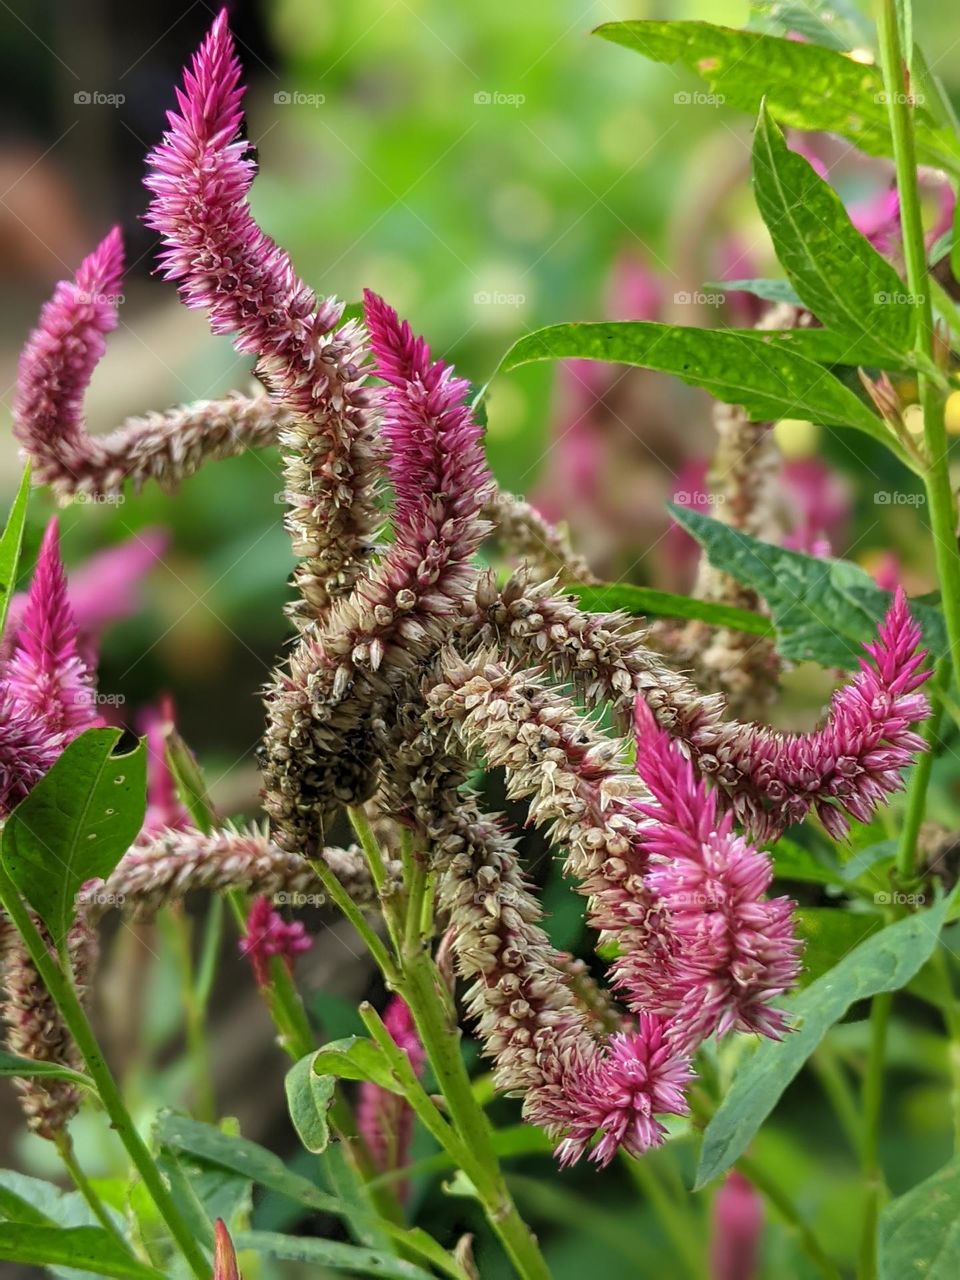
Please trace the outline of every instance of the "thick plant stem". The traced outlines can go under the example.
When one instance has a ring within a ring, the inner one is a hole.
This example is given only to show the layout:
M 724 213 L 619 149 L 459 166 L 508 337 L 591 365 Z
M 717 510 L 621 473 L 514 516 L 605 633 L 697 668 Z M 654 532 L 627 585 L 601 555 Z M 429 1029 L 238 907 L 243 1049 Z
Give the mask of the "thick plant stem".
M 920 368 L 934 368 L 934 321 L 919 191 L 912 101 L 900 39 L 896 0 L 883 0 L 880 17 L 880 52 L 892 137 L 900 205 L 907 284 L 913 300 L 915 320 L 915 350 Z M 943 610 L 947 627 L 952 665 L 956 668 L 960 649 L 960 556 L 957 544 L 957 513 L 948 470 L 948 448 L 941 393 L 929 372 L 921 372 L 919 379 L 926 456 L 925 481 Z
M 879 1141 L 882 1107 L 884 1067 L 888 1024 L 893 1001 L 892 993 L 881 993 L 873 998 L 870 1020 L 870 1046 L 863 1092 L 863 1114 L 861 1168 L 865 1194 L 865 1204 L 861 1243 L 859 1276 L 861 1280 L 873 1280 L 876 1274 L 877 1256 L 877 1228 L 880 1208 L 885 1189 L 885 1184 L 879 1158 Z
M 464 1170 L 473 1182 L 488 1218 L 522 1280 L 549 1280 L 549 1272 L 535 1237 L 520 1216 L 504 1180 L 494 1148 L 486 1116 L 474 1096 L 460 1049 L 460 1032 L 452 1005 L 435 965 L 425 950 L 419 949 L 415 955 L 405 954 L 400 992 L 410 1009 L 454 1126 L 470 1156 L 464 1163 Z
M 181 1215 L 147 1147 L 134 1125 L 71 980 L 54 960 L 23 902 L 17 889 L 0 858 L 0 901 L 23 939 L 38 973 L 55 1003 L 82 1056 L 112 1125 L 125 1147 L 159 1213 L 198 1280 L 209 1280 L 210 1265 Z

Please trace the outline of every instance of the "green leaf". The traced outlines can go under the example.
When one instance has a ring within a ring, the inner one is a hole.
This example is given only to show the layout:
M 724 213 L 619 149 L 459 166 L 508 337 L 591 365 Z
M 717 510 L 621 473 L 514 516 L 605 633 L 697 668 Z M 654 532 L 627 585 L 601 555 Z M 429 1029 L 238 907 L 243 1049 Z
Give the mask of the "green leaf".
M 8 1187 L 0 1185 L 0 1218 L 10 1221 L 36 1226 L 58 1227 L 57 1222 L 42 1212 L 25 1198 Z
M 327 1114 L 333 1101 L 337 1078 L 332 1075 L 318 1075 L 314 1069 L 315 1053 L 300 1059 L 287 1073 L 285 1079 L 285 1089 L 289 1113 L 293 1124 L 306 1150 L 316 1154 L 323 1152 L 329 1144 L 330 1134 Z
M 403 1089 L 395 1077 L 387 1059 L 377 1044 L 369 1038 L 360 1036 L 351 1036 L 327 1044 L 312 1055 L 313 1071 L 319 1075 L 331 1075 L 339 1078 L 372 1082 L 396 1094 L 403 1095 Z
M 845 883 L 839 871 L 823 862 L 812 852 L 795 841 L 782 836 L 770 849 L 770 854 L 773 861 L 775 877 L 780 880 L 841 886 Z
M 806 986 L 831 970 L 865 939 L 883 928 L 883 917 L 875 913 L 853 912 L 835 907 L 802 907 L 797 909 L 795 916 L 797 934 L 804 943 L 802 985 Z
M 0 1050 L 0 1077 L 31 1078 L 51 1078 L 70 1082 L 86 1088 L 93 1089 L 95 1084 L 90 1078 L 82 1073 L 53 1062 L 35 1060 L 17 1056 L 6 1051 Z
M 875 638 L 877 625 L 889 608 L 893 596 L 879 588 L 866 572 L 848 560 L 821 559 L 765 543 L 695 511 L 669 504 L 672 515 L 703 547 L 712 566 L 730 573 L 736 580 L 756 591 L 770 608 L 777 635 L 777 647 L 782 656 L 797 661 L 813 660 L 824 666 L 856 670 L 864 643 Z M 910 611 L 923 630 L 924 642 L 938 658 L 948 651 L 943 617 L 938 608 L 911 600 Z
M 853 3 L 846 0 L 806 0 L 805 4 L 784 3 L 780 0 L 769 0 L 751 5 L 751 29 L 780 33 L 794 33 L 805 36 L 814 43 L 843 51 L 871 44 L 873 38 L 871 25 Z
M 867 938 L 826 974 L 783 1005 L 795 1027 L 781 1042 L 764 1040 L 749 1059 L 738 1066 L 734 1082 L 704 1132 L 696 1186 L 700 1188 L 730 1167 L 743 1153 L 784 1092 L 829 1030 L 855 1002 L 906 986 L 935 949 L 951 898 L 943 898 L 931 909 L 902 919 Z
M 0 636 L 3 631 L 10 600 L 15 589 L 30 491 L 30 468 L 28 464 L 25 468 L 0 541 Z
M 167 1112 L 158 1118 L 156 1129 L 158 1143 L 174 1152 L 182 1152 L 206 1162 L 230 1170 L 298 1203 L 309 1209 L 347 1219 L 356 1226 L 376 1230 L 430 1259 L 442 1270 L 450 1271 L 450 1258 L 438 1243 L 422 1229 L 402 1227 L 345 1203 L 315 1186 L 312 1182 L 287 1168 L 283 1161 L 262 1146 L 241 1137 L 225 1134 L 217 1127 Z
M 829 328 L 903 356 L 910 348 L 914 307 L 897 272 L 853 225 L 838 195 L 804 157 L 789 149 L 779 128 L 763 104 L 756 128 L 753 150 L 753 177 L 757 204 L 771 237 L 778 259 L 805 305 Z
M 803 306 L 802 301 L 791 283 L 787 280 L 772 278 L 747 278 L 705 282 L 703 286 L 704 290 L 717 291 L 723 293 L 744 292 L 773 303 L 786 303 L 797 306 Z
M 142 740 L 133 751 L 117 757 L 111 754 L 122 734 L 118 728 L 89 729 L 69 745 L 50 770 L 10 815 L 3 833 L 3 858 L 11 878 L 51 931 L 57 944 L 63 940 L 75 916 L 75 897 L 86 880 L 107 877 L 140 832 L 145 811 L 146 747 Z
M 237 1233 L 235 1240 L 237 1250 L 251 1250 L 258 1254 L 321 1266 L 339 1271 L 347 1271 L 354 1274 L 382 1277 L 386 1280 L 435 1280 L 431 1273 L 412 1263 L 382 1252 L 340 1242 L 310 1237 L 300 1237 L 270 1232 L 253 1231 Z
M 214 829 L 216 812 L 208 793 L 204 776 L 195 756 L 174 726 L 167 735 L 165 746 L 166 760 L 173 776 L 179 797 L 196 827 L 201 831 L 208 834 Z
M 519 339 L 505 355 L 499 367 L 505 372 L 530 362 L 574 358 L 615 362 L 671 373 L 691 385 L 702 387 L 722 401 L 743 406 L 756 422 L 795 417 L 827 425 L 844 425 L 862 431 L 897 452 L 899 447 L 884 423 L 863 401 L 824 368 L 772 334 L 753 330 L 709 330 L 652 322 L 639 321 L 616 323 L 571 323 L 542 328 Z
M 834 132 L 850 139 L 859 149 L 880 157 L 893 155 L 883 80 L 878 69 L 823 46 L 696 21 L 632 21 L 603 24 L 594 34 L 635 51 L 649 59 L 667 64 L 680 62 L 699 74 L 726 103 L 755 115 L 764 96 L 776 117 L 785 125 L 799 129 Z M 938 129 L 929 112 L 921 108 L 914 112 L 919 160 L 956 172 L 960 171 L 960 143 L 949 130 Z
M 881 1212 L 879 1223 L 878 1273 L 881 1280 L 902 1280 L 913 1275 L 928 1280 L 954 1280 L 960 1272 L 960 1156 L 956 1156 L 935 1174 L 888 1204 Z
M 162 1273 L 140 1262 L 122 1248 L 111 1234 L 101 1227 L 49 1227 L 17 1222 L 0 1224 L 0 1260 L 45 1266 L 56 1265 L 89 1269 L 104 1277 L 116 1277 L 120 1280 L 164 1280 Z
M 597 585 L 572 585 L 565 588 L 566 592 L 576 597 L 581 608 L 589 612 L 607 612 L 620 610 L 635 615 L 696 619 L 712 625 L 768 637 L 774 635 L 774 628 L 767 618 L 756 612 L 626 583 L 610 583 Z

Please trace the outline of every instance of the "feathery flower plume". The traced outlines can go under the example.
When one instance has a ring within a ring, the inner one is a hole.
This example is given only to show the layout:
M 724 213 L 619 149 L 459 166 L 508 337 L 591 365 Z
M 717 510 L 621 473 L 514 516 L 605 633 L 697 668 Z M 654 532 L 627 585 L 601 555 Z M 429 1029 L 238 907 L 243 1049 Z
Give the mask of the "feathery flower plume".
M 270 982 L 270 962 L 274 956 L 280 956 L 291 971 L 296 957 L 311 948 L 312 940 L 301 921 L 286 922 L 266 896 L 258 896 L 251 904 L 247 918 L 246 933 L 239 943 L 240 954 L 250 960 L 258 986 L 267 986 Z
M 280 442 L 287 456 L 288 525 L 297 555 L 306 558 L 295 575 L 305 603 L 300 620 L 307 621 L 327 607 L 332 597 L 349 589 L 372 551 L 379 520 L 375 502 L 379 447 L 367 409 L 359 326 L 349 322 L 337 328 L 343 306 L 335 299 L 318 300 L 296 274 L 289 258 L 255 223 L 246 198 L 256 170 L 248 142 L 238 137 L 242 116 L 241 68 L 223 9 L 187 69 L 162 142 L 149 154 L 146 184 L 152 197 L 145 221 L 162 235 L 161 267 L 166 278 L 176 281 L 187 307 L 207 309 L 212 332 L 232 335 L 237 351 L 257 356 L 257 370 L 277 404 L 292 416 Z
M 764 1221 L 763 1201 L 753 1186 L 738 1170 L 731 1170 L 714 1198 L 711 1215 L 710 1254 L 710 1280 L 757 1280 L 759 1273 L 759 1250 Z
M 583 613 L 569 598 L 551 595 L 551 584 L 529 584 L 521 572 L 498 593 L 487 583 L 482 583 L 474 636 L 518 660 L 545 663 L 556 677 L 572 681 L 589 706 L 610 701 L 625 721 L 639 692 L 661 726 L 687 749 L 700 775 L 715 783 L 738 819 L 760 843 L 776 838 L 788 825 L 801 821 L 812 807 L 838 839 L 847 831 L 847 815 L 866 821 L 889 794 L 902 788 L 900 772 L 925 745 L 908 725 L 930 714 L 927 699 L 916 691 L 930 675 L 920 669 L 926 653 L 917 650 L 921 633 L 911 618 L 905 596 L 899 591 L 879 631 L 860 672 L 834 695 L 824 726 L 810 734 L 785 733 L 760 725 L 723 720 L 724 702 L 718 695 L 703 695 L 689 679 L 670 668 L 645 642 L 645 626 L 619 613 Z
M 52 735 L 43 722 L 12 698 L 4 684 L 0 680 L 0 816 L 6 815 L 32 788 L 51 767 L 63 749 L 64 742 L 61 735 Z
M 83 1060 L 19 935 L 13 934 L 7 941 L 3 954 L 2 1014 L 6 1029 L 6 1042 L 10 1052 L 18 1056 L 80 1070 L 84 1069 Z M 71 1082 L 46 1078 L 18 1078 L 16 1082 L 28 1129 L 53 1142 L 80 1107 L 79 1088 Z M 67 946 L 80 998 L 85 999 L 98 954 L 97 933 L 79 916 L 68 933 Z
M 378 1169 L 383 1172 L 404 1168 L 408 1162 L 413 1126 L 413 1112 L 405 1099 L 369 1081 L 364 1081 L 360 1087 L 357 1108 L 357 1127 Z M 425 1062 L 425 1054 L 408 1007 L 400 997 L 393 996 L 384 1010 L 383 1022 L 394 1041 L 406 1054 L 414 1071 L 420 1076 Z M 397 1192 L 402 1196 L 404 1187 Z
M 73 456 L 83 454 L 89 446 L 83 419 L 83 399 L 92 374 L 105 349 L 105 336 L 117 325 L 117 303 L 123 267 L 123 251 L 119 228 L 114 228 L 80 266 L 73 280 L 59 283 L 50 301 L 43 307 L 37 327 L 29 337 L 20 359 L 14 411 L 14 429 L 18 439 L 37 464 L 33 479 L 39 483 L 55 479 L 59 471 L 70 473 Z
M 121 906 L 139 919 L 151 919 L 159 910 L 195 891 L 214 892 L 234 888 L 270 897 L 283 893 L 308 895 L 321 901 L 323 886 L 309 862 L 300 855 L 281 850 L 262 832 L 254 828 L 247 830 L 224 829 L 207 834 L 195 829 L 165 830 L 149 837 L 129 851 L 106 880 L 85 886 L 87 916 L 94 919 L 112 905 Z M 345 849 L 326 847 L 321 855 L 356 902 L 365 908 L 377 902 L 365 857 L 356 846 Z M 399 875 L 398 865 L 388 864 L 390 875 Z
M 466 400 L 469 388 L 442 360 L 432 361 L 429 349 L 381 298 L 367 292 L 365 306 L 378 373 L 388 385 L 381 395 L 384 431 L 391 444 L 390 467 L 397 498 L 396 541 L 381 563 L 333 608 L 314 636 L 305 638 L 267 696 L 270 721 L 265 739 L 265 805 L 278 826 L 278 839 L 292 849 L 310 848 L 319 818 L 338 800 L 364 799 L 371 793 L 378 763 L 361 721 L 374 701 L 441 646 L 459 620 L 475 585 L 476 570 L 469 562 L 489 527 L 479 515 L 493 484 L 483 456 L 480 427 L 475 423 Z
M 47 526 L 12 653 L 3 670 L 3 683 L 7 695 L 23 711 L 36 717 L 50 735 L 58 738 L 61 749 L 83 730 L 101 722 L 95 708 L 95 690 L 92 675 L 80 656 L 78 649 L 78 628 L 68 601 L 66 577 L 59 554 L 57 521 L 53 518 Z
M 799 971 L 799 944 L 793 933 L 791 900 L 763 898 L 773 878 L 770 860 L 733 832 L 733 814 L 718 814 L 717 793 L 696 777 L 692 766 L 669 736 L 658 728 L 646 704 L 638 698 L 636 712 L 637 771 L 653 797 L 639 802 L 638 809 L 651 823 L 641 829 L 641 841 L 651 862 L 645 881 L 656 894 L 666 917 L 656 946 L 624 954 L 613 965 L 614 984 L 634 1009 L 655 1011 L 671 1018 L 670 1037 L 690 1050 L 714 1033 L 721 1035 L 733 1029 L 779 1037 L 785 1029 L 785 1017 L 769 1003 L 794 985 Z

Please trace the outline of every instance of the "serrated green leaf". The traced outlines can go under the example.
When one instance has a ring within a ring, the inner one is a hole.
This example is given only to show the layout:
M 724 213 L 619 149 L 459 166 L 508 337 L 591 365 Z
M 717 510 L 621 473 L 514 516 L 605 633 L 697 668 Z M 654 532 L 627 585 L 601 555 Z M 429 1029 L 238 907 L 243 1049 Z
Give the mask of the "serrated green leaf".
M 68 745 L 54 765 L 12 812 L 3 831 L 2 857 L 13 881 L 47 926 L 57 944 L 64 938 L 75 915 L 75 897 L 86 880 L 108 876 L 141 830 L 146 804 L 146 750 L 144 741 L 126 755 L 111 755 L 122 733 L 116 728 L 89 729 Z
M 115 1277 L 119 1280 L 165 1280 L 162 1273 L 140 1262 L 122 1249 L 113 1236 L 103 1228 L 90 1226 L 66 1228 L 7 1222 L 0 1224 L 0 1260 L 45 1266 L 56 1265 L 89 1269 L 104 1277 Z
M 945 897 L 930 909 L 902 919 L 867 938 L 834 967 L 798 995 L 783 1003 L 794 1029 L 780 1041 L 764 1040 L 749 1059 L 739 1065 L 733 1084 L 705 1130 L 695 1186 L 701 1187 L 729 1168 L 739 1158 L 786 1089 L 833 1024 L 840 1020 L 854 1003 L 883 992 L 900 990 L 913 978 L 935 949 L 951 899 Z
M 251 1231 L 236 1234 L 235 1245 L 238 1250 L 250 1250 L 259 1255 L 306 1263 L 355 1274 L 382 1277 L 386 1280 L 433 1280 L 432 1274 L 413 1263 L 382 1252 L 340 1242 L 310 1237 L 300 1237 L 271 1232 Z
M 774 635 L 774 628 L 767 618 L 755 612 L 626 583 L 607 583 L 595 585 L 572 584 L 564 590 L 576 597 L 581 608 L 589 612 L 607 612 L 620 610 L 638 616 L 654 616 L 696 619 L 711 625 L 767 637 Z
M 306 1150 L 318 1155 L 326 1149 L 330 1140 L 330 1131 L 327 1115 L 334 1098 L 336 1079 L 334 1075 L 318 1075 L 314 1069 L 315 1054 L 300 1059 L 286 1074 L 285 1087 L 288 1109 L 293 1124 Z
M 505 355 L 499 367 L 505 372 L 531 362 L 574 358 L 605 361 L 642 367 L 672 374 L 688 384 L 704 388 L 721 401 L 742 406 L 756 422 L 795 417 L 827 425 L 848 426 L 863 432 L 903 455 L 885 424 L 862 400 L 820 365 L 792 348 L 792 337 L 750 330 L 709 330 L 652 322 L 562 324 L 538 330 L 519 339 Z
M 878 68 L 819 45 L 696 21 L 629 21 L 604 24 L 594 34 L 631 49 L 652 60 L 664 63 L 682 63 L 706 79 L 712 92 L 721 95 L 727 104 L 755 114 L 763 97 L 782 124 L 800 129 L 833 132 L 848 138 L 863 151 L 880 156 L 893 155 L 883 80 Z M 918 159 L 956 173 L 960 170 L 960 142 L 947 130 L 938 128 L 929 113 L 921 107 L 915 113 Z
M 94 1089 L 94 1083 L 87 1075 L 56 1063 L 25 1058 L 0 1050 L 0 1077 L 57 1079 L 70 1082 L 86 1088 Z
M 892 595 L 880 589 L 868 574 L 852 562 L 827 558 L 821 559 L 765 543 L 695 511 L 668 504 L 675 519 L 702 545 L 712 566 L 730 573 L 736 580 L 756 591 L 770 608 L 777 635 L 777 649 L 783 656 L 796 661 L 814 660 L 824 666 L 857 670 L 863 644 L 875 638 L 876 627 L 891 605 Z M 923 630 L 924 643 L 938 658 L 947 652 L 947 640 L 942 615 L 935 607 L 912 600 L 909 609 Z
M 30 468 L 28 464 L 24 471 L 0 541 L 0 636 L 4 629 L 9 603 L 15 589 L 30 491 Z
M 878 1264 L 879 1280 L 902 1280 L 913 1275 L 927 1280 L 954 1280 L 960 1272 L 960 1156 L 956 1156 L 935 1174 L 885 1206 L 880 1215 Z
M 351 1080 L 370 1081 L 391 1092 L 403 1096 L 403 1089 L 396 1079 L 387 1059 L 377 1044 L 371 1039 L 361 1036 L 351 1036 L 328 1044 L 312 1054 L 313 1071 L 319 1075 L 328 1075 Z
M 807 308 L 828 328 L 903 356 L 910 349 L 914 307 L 897 272 L 853 225 L 837 193 L 817 173 L 807 159 L 788 148 L 781 131 L 764 104 L 756 126 L 753 150 L 753 179 L 757 204 L 771 237 L 779 261 Z

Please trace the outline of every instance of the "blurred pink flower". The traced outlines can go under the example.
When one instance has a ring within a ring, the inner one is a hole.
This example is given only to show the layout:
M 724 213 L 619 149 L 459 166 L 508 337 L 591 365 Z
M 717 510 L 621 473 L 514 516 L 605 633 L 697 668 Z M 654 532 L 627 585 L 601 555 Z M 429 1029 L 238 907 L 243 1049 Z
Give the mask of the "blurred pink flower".
M 246 932 L 239 945 L 241 954 L 250 960 L 258 986 L 267 986 L 270 981 L 270 961 L 275 956 L 281 956 L 291 971 L 295 957 L 311 949 L 312 940 L 301 921 L 287 922 L 273 906 L 269 898 L 259 895 L 253 901 L 248 912 Z
M 757 1280 L 759 1273 L 759 1253 L 764 1219 L 763 1202 L 751 1183 L 736 1170 L 731 1170 L 713 1200 L 711 1219 L 710 1252 L 710 1280 Z

